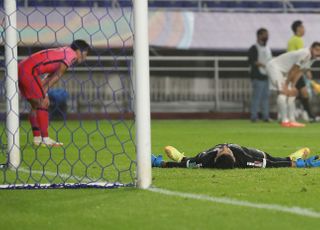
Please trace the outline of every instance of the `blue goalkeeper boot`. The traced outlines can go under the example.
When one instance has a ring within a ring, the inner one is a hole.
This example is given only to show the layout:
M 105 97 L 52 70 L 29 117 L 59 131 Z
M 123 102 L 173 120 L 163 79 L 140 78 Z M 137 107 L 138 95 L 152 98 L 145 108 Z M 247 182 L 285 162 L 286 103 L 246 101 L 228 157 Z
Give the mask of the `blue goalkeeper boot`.
M 152 167 L 161 167 L 162 165 L 163 159 L 162 155 L 157 156 L 157 157 L 153 154 L 152 153 L 151 158 Z

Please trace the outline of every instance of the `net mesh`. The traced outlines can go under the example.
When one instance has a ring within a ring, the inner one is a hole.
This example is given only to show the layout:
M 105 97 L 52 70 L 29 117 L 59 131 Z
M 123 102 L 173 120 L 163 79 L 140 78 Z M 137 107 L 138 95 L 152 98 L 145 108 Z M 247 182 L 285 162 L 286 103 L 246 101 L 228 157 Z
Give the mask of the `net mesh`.
M 1 121 L 0 142 L 0 162 L 2 166 L 0 173 L 0 184 L 12 187 L 38 187 L 42 184 L 46 187 L 58 187 L 62 185 L 80 185 L 95 186 L 95 183 L 109 187 L 111 183 L 116 186 L 131 184 L 135 181 L 135 153 L 133 107 L 133 93 L 131 73 L 132 57 L 133 29 L 132 1 L 124 1 L 125 5 L 113 5 L 111 1 L 39 1 L 28 0 L 26 6 L 26 1 L 18 1 L 17 12 L 18 56 L 20 61 L 35 52 L 44 49 L 69 45 L 76 39 L 82 39 L 88 42 L 92 48 L 87 60 L 83 64 L 70 67 L 59 82 L 49 92 L 50 104 L 49 111 L 50 117 L 49 136 L 64 143 L 63 147 L 46 147 L 33 145 L 32 130 L 27 118 L 30 110 L 30 104 L 20 95 L 20 151 L 21 163 L 17 169 L 10 169 L 6 166 L 8 162 L 6 127 L 6 100 L 11 100 L 6 95 L 5 80 L 5 60 L 1 60 L 2 73 L 0 78 L 0 117 Z M 8 25 L 3 20 L 1 28 L 1 52 L 4 56 L 5 35 Z M 8 17 L 2 7 L 0 13 L 0 19 Z

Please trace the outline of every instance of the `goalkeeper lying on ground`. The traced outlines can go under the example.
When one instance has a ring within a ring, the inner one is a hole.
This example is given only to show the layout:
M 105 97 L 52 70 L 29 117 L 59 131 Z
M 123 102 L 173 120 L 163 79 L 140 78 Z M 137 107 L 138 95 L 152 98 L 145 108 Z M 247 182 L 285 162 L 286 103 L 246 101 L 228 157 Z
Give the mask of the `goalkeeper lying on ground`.
M 200 153 L 194 157 L 187 157 L 172 146 L 166 146 L 165 151 L 168 157 L 175 162 L 169 162 L 163 161 L 162 155 L 156 156 L 152 155 L 152 167 L 173 168 L 177 167 L 182 168 L 214 168 L 221 169 L 244 168 L 260 168 L 293 167 L 303 168 L 304 167 L 320 167 L 320 159 L 316 156 L 308 157 L 310 153 L 309 148 L 303 148 L 291 154 L 287 157 L 274 157 L 265 152 L 257 149 L 240 146 L 236 144 L 219 144 L 210 149 Z

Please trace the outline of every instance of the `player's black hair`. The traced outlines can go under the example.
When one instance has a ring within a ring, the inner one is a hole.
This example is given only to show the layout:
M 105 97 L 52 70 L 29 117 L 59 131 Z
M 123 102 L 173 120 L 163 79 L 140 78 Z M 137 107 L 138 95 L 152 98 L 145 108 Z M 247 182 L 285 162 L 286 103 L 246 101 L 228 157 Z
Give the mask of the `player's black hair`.
M 313 42 L 311 46 L 311 48 L 316 48 L 314 47 L 320 46 L 320 42 Z
M 78 40 L 74 40 L 70 46 L 74 51 L 78 50 L 83 51 L 88 51 L 90 50 L 90 46 L 86 41 L 79 39 Z
M 303 22 L 301 20 L 297 20 L 293 22 L 291 26 L 292 31 L 296 34 L 298 27 L 302 26 Z
M 257 30 L 257 36 L 259 36 L 266 32 L 268 32 L 267 29 L 263 28 L 261 28 Z
M 214 167 L 220 169 L 230 169 L 234 168 L 234 165 L 235 163 L 234 159 L 231 155 L 223 154 L 221 156 L 217 158 L 215 162 Z

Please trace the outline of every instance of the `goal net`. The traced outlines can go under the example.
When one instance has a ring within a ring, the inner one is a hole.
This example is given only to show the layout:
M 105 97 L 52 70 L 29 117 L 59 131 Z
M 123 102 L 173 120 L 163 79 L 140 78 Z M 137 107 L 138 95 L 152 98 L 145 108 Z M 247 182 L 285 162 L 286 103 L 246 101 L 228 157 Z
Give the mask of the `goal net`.
M 136 183 L 136 147 L 135 142 L 136 131 L 134 107 L 133 69 L 134 23 L 133 13 L 134 9 L 132 0 L 121 1 L 101 0 L 84 1 L 80 0 L 56 0 L 52 1 L 32 0 L 16 0 L 17 7 L 11 5 L 12 0 L 3 0 L 0 14 L 1 24 L 1 40 L 2 52 L 0 84 L 0 117 L 1 121 L 0 144 L 0 183 L 2 188 L 45 188 L 74 187 L 114 187 L 132 185 Z M 64 144 L 60 147 L 34 144 L 33 131 L 28 119 L 30 108 L 29 102 L 19 93 L 18 82 L 17 63 L 34 53 L 44 49 L 68 46 L 76 39 L 85 40 L 91 47 L 86 61 L 82 64 L 69 67 L 58 83 L 49 89 L 48 94 L 50 99 L 49 114 L 49 137 Z

